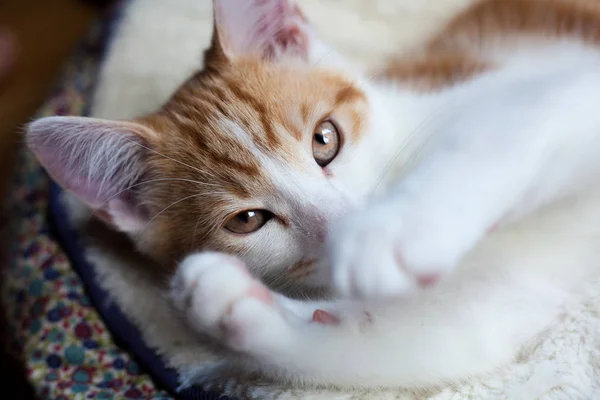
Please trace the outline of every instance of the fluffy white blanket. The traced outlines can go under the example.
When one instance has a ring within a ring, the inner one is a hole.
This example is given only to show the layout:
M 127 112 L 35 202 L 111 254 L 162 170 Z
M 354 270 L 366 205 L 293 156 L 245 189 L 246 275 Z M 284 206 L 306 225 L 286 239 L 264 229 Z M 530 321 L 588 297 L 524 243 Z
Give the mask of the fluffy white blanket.
M 439 388 L 344 393 L 326 389 L 299 390 L 266 383 L 229 383 L 225 388 L 227 393 L 246 398 L 269 399 L 444 399 L 600 399 L 600 300 L 599 281 L 589 282 L 589 287 L 557 323 L 525 349 L 514 362 L 491 375 Z M 212 28 L 211 0 L 136 0 L 129 3 L 103 67 L 92 116 L 112 118 L 128 118 L 153 110 L 161 104 L 186 76 L 200 67 L 203 48 L 207 46 Z M 440 25 L 475 0 L 301 0 L 300 5 L 325 38 L 347 56 L 369 67 L 375 67 L 389 55 L 418 46 Z M 193 382 L 204 366 L 215 360 L 209 348 L 199 345 L 196 339 L 172 313 L 156 283 L 131 265 L 136 262 L 100 246 L 89 246 L 85 252 L 95 267 L 100 284 L 111 293 L 115 301 L 143 333 L 143 339 L 160 353 L 169 364 L 181 372 L 184 383 Z M 580 256 L 581 240 L 589 247 L 600 240 L 600 220 L 598 208 L 592 204 L 572 206 L 555 214 L 552 221 L 515 234 L 514 238 L 503 245 L 523 248 L 536 254 L 533 258 L 522 257 L 522 262 L 568 263 Z M 66 198 L 75 221 L 88 216 L 72 198 Z M 547 228 L 560 231 L 560 235 L 548 234 Z

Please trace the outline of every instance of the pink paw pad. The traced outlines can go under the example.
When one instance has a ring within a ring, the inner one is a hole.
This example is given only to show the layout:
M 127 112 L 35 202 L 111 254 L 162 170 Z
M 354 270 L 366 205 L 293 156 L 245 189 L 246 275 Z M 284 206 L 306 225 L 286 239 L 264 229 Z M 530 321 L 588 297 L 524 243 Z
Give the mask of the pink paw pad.
M 426 287 L 434 285 L 439 279 L 439 275 L 435 274 L 429 274 L 425 275 L 421 275 L 417 277 L 417 283 L 422 287 Z
M 497 230 L 499 226 L 499 223 L 495 223 L 497 224 L 492 225 L 487 231 L 488 234 L 493 232 Z
M 267 304 L 273 304 L 273 298 L 270 291 L 266 287 L 259 283 L 257 283 L 251 287 L 248 291 L 249 296 L 257 299 Z
M 338 317 L 323 310 L 317 309 L 319 310 L 315 310 L 312 317 L 312 321 L 315 322 L 325 325 L 335 325 L 339 324 L 340 321 Z
M 240 260 L 236 258 L 233 258 L 231 261 L 230 265 L 235 267 L 247 277 L 251 277 L 251 275 L 246 266 L 245 263 Z

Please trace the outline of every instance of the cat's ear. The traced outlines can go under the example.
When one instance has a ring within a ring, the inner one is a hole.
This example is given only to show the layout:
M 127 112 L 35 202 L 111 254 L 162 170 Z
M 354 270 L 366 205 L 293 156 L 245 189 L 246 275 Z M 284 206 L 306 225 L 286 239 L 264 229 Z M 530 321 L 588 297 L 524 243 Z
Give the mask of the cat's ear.
M 120 122 L 80 117 L 48 117 L 37 120 L 28 126 L 26 136 L 27 144 L 51 176 L 59 185 L 73 193 L 95 210 L 97 215 L 121 231 L 128 233 L 138 232 L 144 227 L 148 220 L 131 187 L 139 181 L 144 171 L 148 148 L 146 139 L 152 132 L 147 128 L 134 122 Z
M 308 61 L 314 39 L 314 34 L 306 19 L 298 7 L 291 0 L 213 0 L 215 25 L 213 36 L 212 51 L 213 55 L 218 54 L 229 59 L 251 56 L 257 56 L 270 59 L 277 59 L 283 56 L 295 56 Z

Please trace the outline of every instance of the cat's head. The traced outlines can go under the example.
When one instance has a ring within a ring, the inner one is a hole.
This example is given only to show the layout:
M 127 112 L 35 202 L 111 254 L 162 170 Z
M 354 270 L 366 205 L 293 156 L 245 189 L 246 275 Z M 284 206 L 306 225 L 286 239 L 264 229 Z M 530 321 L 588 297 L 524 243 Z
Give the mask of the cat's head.
M 27 137 L 29 146 L 56 181 L 93 208 L 98 216 L 132 237 L 142 251 L 169 267 L 189 252 L 207 249 L 237 254 L 257 273 L 270 280 L 283 282 L 306 279 L 324 260 L 323 241 L 331 222 L 350 211 L 372 187 L 375 179 L 369 176 L 365 145 L 367 133 L 374 128 L 369 93 L 360 76 L 349 71 L 339 57 L 322 44 L 298 8 L 285 0 L 215 0 L 215 26 L 212 45 L 206 53 L 204 69 L 184 83 L 164 106 L 156 113 L 128 122 L 72 117 L 53 117 L 41 119 L 29 125 Z

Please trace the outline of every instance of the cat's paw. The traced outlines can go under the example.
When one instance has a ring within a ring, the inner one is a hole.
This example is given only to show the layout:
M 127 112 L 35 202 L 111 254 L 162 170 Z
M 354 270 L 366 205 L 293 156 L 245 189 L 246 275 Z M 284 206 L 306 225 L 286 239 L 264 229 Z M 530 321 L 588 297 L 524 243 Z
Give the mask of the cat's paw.
M 442 225 L 436 226 L 427 215 L 422 215 L 410 208 L 411 214 L 406 213 L 396 205 L 380 204 L 344 218 L 335 225 L 330 233 L 329 247 L 331 284 L 338 293 L 347 296 L 366 298 L 372 298 L 399 295 L 433 284 L 455 266 L 462 252 L 464 240 L 455 232 Z
M 219 253 L 201 253 L 188 257 L 181 263 L 171 284 L 171 298 L 174 305 L 185 317 L 189 325 L 197 331 L 210 335 L 232 349 L 247 352 L 271 351 L 279 346 L 287 346 L 288 333 L 289 327 L 271 293 L 261 282 L 251 276 L 243 262 L 235 257 Z

